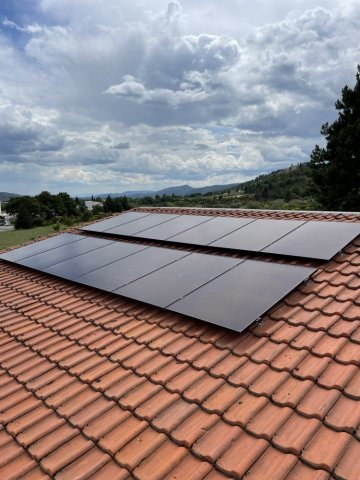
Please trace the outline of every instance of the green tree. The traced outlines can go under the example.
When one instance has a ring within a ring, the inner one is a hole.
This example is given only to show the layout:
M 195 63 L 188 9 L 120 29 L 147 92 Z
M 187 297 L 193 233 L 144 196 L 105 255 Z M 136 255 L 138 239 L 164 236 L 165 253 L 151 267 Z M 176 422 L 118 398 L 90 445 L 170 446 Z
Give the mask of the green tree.
M 122 199 L 122 209 L 124 210 L 128 210 L 132 207 L 131 206 L 127 197 L 125 195 Z
M 8 200 L 7 207 L 7 212 L 12 215 L 16 215 L 15 228 L 30 228 L 36 225 L 40 225 L 43 221 L 43 210 L 41 205 L 37 199 L 33 197 L 27 196 L 23 196 L 19 197 L 15 197 Z
M 103 206 L 104 212 L 109 213 L 110 213 L 114 212 L 115 204 L 114 206 L 114 201 L 109 194 L 103 204 Z
M 15 228 L 18 229 L 27 229 L 32 228 L 35 224 L 34 218 L 33 217 L 32 212 L 27 204 L 23 204 L 20 208 L 17 214 L 15 222 Z
M 334 105 L 339 112 L 338 117 L 332 124 L 326 123 L 322 126 L 321 133 L 326 138 L 326 147 L 322 148 L 316 145 L 311 155 L 311 167 L 314 182 L 317 188 L 315 194 L 317 199 L 323 208 L 330 210 L 345 210 L 352 211 L 360 209 L 360 64 L 357 68 L 355 88 L 345 86 L 342 90 L 342 96 Z

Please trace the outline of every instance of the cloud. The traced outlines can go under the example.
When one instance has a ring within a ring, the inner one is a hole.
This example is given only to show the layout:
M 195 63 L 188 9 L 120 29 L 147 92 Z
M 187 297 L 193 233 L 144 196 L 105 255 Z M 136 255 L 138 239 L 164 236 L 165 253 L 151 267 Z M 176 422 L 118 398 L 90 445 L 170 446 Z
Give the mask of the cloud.
M 200 88 L 186 88 L 185 83 L 180 89 L 175 91 L 163 88 L 148 89 L 134 77 L 128 75 L 124 77 L 124 81 L 120 84 L 109 87 L 104 93 L 111 95 L 120 96 L 136 102 L 140 104 L 150 104 L 159 105 L 166 104 L 175 108 L 185 104 L 201 102 L 208 98 L 208 94 Z
M 264 0 L 255 0 L 243 11 L 239 2 L 231 0 L 226 10 L 214 0 L 206 2 L 171 2 L 167 5 L 158 0 L 145 5 L 137 0 L 119 2 L 84 0 L 33 0 L 29 9 L 12 17 L 8 10 L 0 28 L 0 159 L 3 189 L 9 184 L 34 193 L 44 187 L 80 193 L 89 186 L 104 185 L 111 191 L 121 191 L 121 185 L 156 188 L 184 182 L 200 184 L 233 182 L 308 159 L 309 153 L 319 138 L 320 124 L 335 117 L 334 103 L 346 83 L 353 84 L 360 37 L 360 7 L 357 3 L 343 5 L 339 0 L 294 0 L 290 7 L 285 0 L 277 0 L 270 12 Z
M 0 106 L 0 158 L 3 156 L 7 157 L 10 155 L 15 156 L 14 161 L 18 161 L 15 155 L 24 155 L 33 154 L 41 152 L 55 152 L 61 150 L 64 144 L 64 140 L 61 134 L 58 133 L 51 122 L 51 116 L 56 116 L 55 112 L 50 112 L 39 109 L 32 109 L 6 104 Z
M 16 23 L 6 18 L 2 21 L 3 26 L 11 28 L 21 32 L 32 34 L 38 33 L 42 31 L 42 27 L 36 23 L 22 26 L 20 26 Z
M 196 150 L 208 150 L 209 148 L 209 146 L 208 145 L 199 143 L 200 144 L 195 144 L 194 146 Z
M 121 150 L 125 150 L 130 148 L 130 143 L 128 142 L 120 142 L 113 146 L 113 148 Z

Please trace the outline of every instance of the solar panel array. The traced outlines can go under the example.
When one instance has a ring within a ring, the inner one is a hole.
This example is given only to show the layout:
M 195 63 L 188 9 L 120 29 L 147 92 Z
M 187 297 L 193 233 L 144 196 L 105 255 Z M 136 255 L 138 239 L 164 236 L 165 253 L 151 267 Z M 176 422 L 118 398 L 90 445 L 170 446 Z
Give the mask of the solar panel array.
M 227 217 L 165 214 L 142 212 L 129 212 L 83 228 L 84 231 L 103 233 L 117 236 L 134 237 L 141 239 L 157 240 L 181 244 L 212 247 L 223 249 L 316 259 L 321 260 L 328 260 L 332 257 L 360 233 L 360 224 L 339 222 L 256 219 Z
M 115 293 L 172 311 L 182 313 L 212 323 L 236 330 L 241 331 L 264 313 L 306 278 L 313 273 L 314 269 L 290 265 L 283 265 L 260 261 L 246 260 L 143 245 L 72 234 L 64 234 L 14 250 L 0 256 L 4 260 L 22 265 L 85 285 L 89 285 L 104 291 Z M 173 221 L 169 219 L 162 223 Z

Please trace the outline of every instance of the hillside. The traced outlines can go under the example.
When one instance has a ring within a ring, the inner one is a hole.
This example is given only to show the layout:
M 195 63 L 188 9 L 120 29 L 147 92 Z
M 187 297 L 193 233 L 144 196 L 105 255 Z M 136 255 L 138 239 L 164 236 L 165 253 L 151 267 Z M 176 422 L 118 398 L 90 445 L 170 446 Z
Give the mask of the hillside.
M 15 197 L 20 196 L 20 195 L 13 193 L 4 192 L 0 192 L 0 201 L 7 201 L 11 198 Z
M 288 201 L 295 199 L 304 199 L 312 196 L 314 188 L 310 173 L 310 166 L 306 163 L 301 164 L 260 176 L 253 180 L 240 184 L 237 189 L 245 194 L 253 195 L 256 200 L 263 201 L 281 199 Z
M 206 186 L 202 192 L 178 195 L 171 193 L 134 199 L 131 200 L 132 206 L 150 205 L 159 206 L 171 206 L 225 208 L 252 208 L 313 210 L 319 208 L 316 204 L 313 197 L 313 185 L 308 164 L 304 163 L 266 174 L 261 175 L 253 180 L 236 185 L 218 186 L 214 187 L 223 187 L 213 191 L 206 191 Z M 173 189 L 165 189 L 164 191 L 173 192 Z

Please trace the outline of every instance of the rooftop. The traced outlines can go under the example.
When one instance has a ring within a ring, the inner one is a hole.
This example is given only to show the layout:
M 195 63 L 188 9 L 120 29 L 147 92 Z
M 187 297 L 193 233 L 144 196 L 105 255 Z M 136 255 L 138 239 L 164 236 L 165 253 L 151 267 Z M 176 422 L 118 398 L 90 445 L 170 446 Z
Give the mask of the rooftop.
M 104 293 L 0 260 L 0 479 L 15 479 L 176 479 L 209 480 L 232 478 L 294 480 L 358 479 L 360 475 L 360 297 L 360 240 L 359 236 L 333 259 L 320 265 L 309 281 L 286 297 L 263 317 L 262 322 L 238 333 L 118 296 Z M 254 211 L 200 209 L 197 214 L 248 216 L 256 218 L 288 218 L 360 222 L 359 215 L 342 213 Z M 172 212 L 194 213 L 193 209 L 165 209 Z M 165 211 L 152 208 L 146 211 Z

